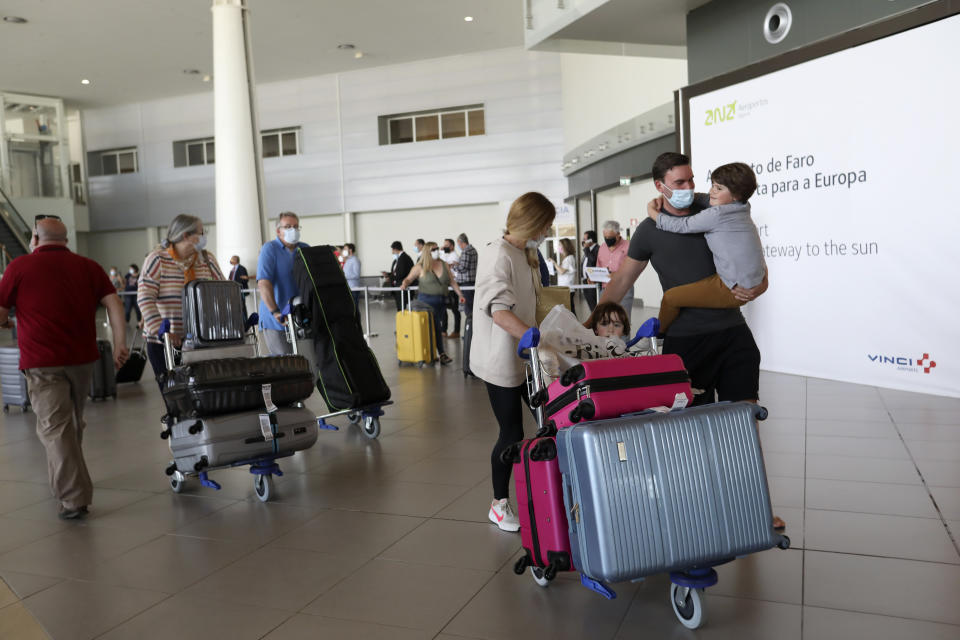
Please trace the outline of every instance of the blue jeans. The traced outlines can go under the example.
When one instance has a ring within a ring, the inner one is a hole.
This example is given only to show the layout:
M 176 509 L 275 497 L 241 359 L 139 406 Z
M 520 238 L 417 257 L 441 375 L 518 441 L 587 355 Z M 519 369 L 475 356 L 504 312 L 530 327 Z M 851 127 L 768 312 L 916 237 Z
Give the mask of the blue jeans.
M 445 296 L 425 294 L 420 292 L 418 296 L 418 300 L 430 306 L 433 310 L 433 314 L 436 346 L 439 354 L 444 354 L 445 350 L 441 336 L 440 319 L 442 315 L 446 313 L 445 304 L 446 300 Z

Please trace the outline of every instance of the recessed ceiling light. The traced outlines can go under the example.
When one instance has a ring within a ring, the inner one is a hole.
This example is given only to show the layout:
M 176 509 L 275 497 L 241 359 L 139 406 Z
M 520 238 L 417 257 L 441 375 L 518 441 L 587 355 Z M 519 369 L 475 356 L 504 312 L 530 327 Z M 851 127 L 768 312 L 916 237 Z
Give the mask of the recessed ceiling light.
M 355 45 L 350 43 L 342 43 L 337 46 L 338 49 L 343 50 L 351 50 L 355 49 Z
M 356 51 L 354 54 L 354 58 L 356 59 L 360 59 L 364 57 L 364 53 L 361 51 Z
M 85 78 L 81 80 L 81 84 L 84 85 L 88 85 L 92 82 L 88 79 Z
M 200 70 L 196 69 L 184 69 L 183 68 L 182 73 L 186 75 L 198 75 L 201 73 Z
M 16 16 L 5 16 L 3 19 L 4 22 L 16 24 L 24 24 L 28 22 L 28 20 L 24 18 Z
M 202 79 L 203 82 L 205 83 L 209 83 L 212 79 L 212 75 L 208 74 L 205 74 Z
M 471 22 L 475 19 L 471 16 L 465 16 L 464 19 L 465 22 Z

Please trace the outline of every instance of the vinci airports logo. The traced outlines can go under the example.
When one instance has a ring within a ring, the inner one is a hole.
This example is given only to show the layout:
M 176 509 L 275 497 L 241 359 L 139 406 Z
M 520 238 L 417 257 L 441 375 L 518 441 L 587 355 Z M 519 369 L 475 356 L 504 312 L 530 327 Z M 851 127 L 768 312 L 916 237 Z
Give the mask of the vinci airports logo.
M 915 360 L 911 358 L 868 354 L 867 356 L 870 361 L 883 366 L 890 365 L 895 366 L 897 370 L 928 374 L 936 367 L 936 362 L 931 359 L 929 353 L 924 353 L 922 357 Z
M 752 114 L 755 109 L 767 106 L 768 102 L 766 99 L 758 99 L 748 102 L 739 102 L 736 100 L 730 103 L 705 110 L 705 119 L 704 126 L 710 126 L 717 125 L 737 119 L 746 117 Z

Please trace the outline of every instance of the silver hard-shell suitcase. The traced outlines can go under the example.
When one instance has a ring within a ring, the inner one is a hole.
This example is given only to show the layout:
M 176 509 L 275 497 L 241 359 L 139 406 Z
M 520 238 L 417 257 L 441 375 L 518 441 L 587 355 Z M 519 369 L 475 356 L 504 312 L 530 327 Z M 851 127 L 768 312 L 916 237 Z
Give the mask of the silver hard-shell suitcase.
M 184 349 L 243 344 L 246 334 L 245 322 L 247 315 L 241 287 L 237 282 L 225 280 L 194 280 L 185 285 L 182 298 L 184 333 Z
M 253 411 L 185 420 L 175 423 L 170 430 L 169 444 L 177 470 L 185 474 L 196 473 L 268 456 L 281 457 L 310 447 L 316 442 L 318 433 L 316 419 L 310 410 L 302 408 L 281 408 L 276 411 L 276 436 L 272 439 L 265 438 L 261 428 L 260 416 L 262 412 Z
M 3 411 L 7 412 L 10 405 L 20 406 L 25 412 L 30 405 L 26 380 L 19 368 L 20 348 L 15 347 L 0 347 L 0 385 L 2 389 Z
M 618 582 L 660 573 L 714 565 L 747 554 L 789 544 L 789 540 L 773 530 L 769 492 L 756 426 L 757 417 L 765 417 L 766 410 L 748 402 L 715 404 L 666 413 L 647 413 L 576 425 L 557 433 L 559 466 L 563 475 L 565 504 L 568 514 L 573 562 L 584 575 L 603 582 Z

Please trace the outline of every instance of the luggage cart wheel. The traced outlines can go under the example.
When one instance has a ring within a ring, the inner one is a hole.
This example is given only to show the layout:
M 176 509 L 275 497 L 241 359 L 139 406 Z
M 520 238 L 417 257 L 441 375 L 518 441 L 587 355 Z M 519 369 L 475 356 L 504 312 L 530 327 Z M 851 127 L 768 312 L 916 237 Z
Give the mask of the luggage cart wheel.
M 376 439 L 380 434 L 381 430 L 379 417 L 375 416 L 365 416 L 363 419 L 363 432 L 366 437 L 370 439 Z
M 254 477 L 254 487 L 256 495 L 261 502 L 267 502 L 270 498 L 273 491 L 273 478 L 271 474 L 256 474 Z
M 178 494 L 182 492 L 184 487 L 185 481 L 185 477 L 178 471 L 174 471 L 170 478 L 170 485 L 173 492 Z
M 790 548 L 791 542 L 789 537 L 783 534 L 780 541 L 777 545 L 781 550 L 785 550 Z
M 544 569 L 535 566 L 531 566 L 530 571 L 536 584 L 544 588 L 549 587 L 550 581 L 545 575 Z
M 351 412 L 346 415 L 351 424 L 359 424 L 362 418 L 362 414 L 359 412 Z
M 670 585 L 670 599 L 673 610 L 682 625 L 690 629 L 696 629 L 702 626 L 706 621 L 706 603 L 703 589 L 685 587 L 675 584 Z

